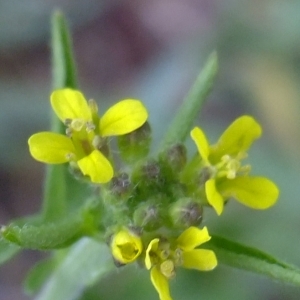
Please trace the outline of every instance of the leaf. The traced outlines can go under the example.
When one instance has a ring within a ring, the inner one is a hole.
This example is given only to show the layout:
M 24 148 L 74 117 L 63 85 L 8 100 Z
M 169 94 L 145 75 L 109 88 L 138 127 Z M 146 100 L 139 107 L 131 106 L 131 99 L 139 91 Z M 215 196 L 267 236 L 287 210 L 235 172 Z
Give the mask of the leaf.
M 72 47 L 71 37 L 69 31 L 67 23 L 63 15 L 60 11 L 55 11 L 52 17 L 52 42 L 51 46 L 52 50 L 52 63 L 53 81 L 53 85 L 54 89 L 66 88 L 67 87 L 75 89 L 77 87 L 76 70 L 75 62 Z
M 114 268 L 110 254 L 107 246 L 90 239 L 84 238 L 73 246 L 66 257 L 59 266 L 58 266 L 41 291 L 35 299 L 36 300 L 73 300 L 78 298 L 86 287 L 91 285 L 104 276 Z
M 44 223 L 40 225 L 34 225 L 27 223 L 21 226 L 17 225 L 13 223 L 7 226 L 3 227 L 2 232 L 3 237 L 7 240 L 16 244 L 24 248 L 44 250 L 49 249 L 55 249 L 68 246 L 86 233 L 86 229 L 83 222 L 79 217 L 75 217 L 71 216 L 66 218 L 59 222 L 51 223 Z
M 213 52 L 208 59 L 203 69 L 199 75 L 195 83 L 184 100 L 184 101 L 166 133 L 166 134 L 159 149 L 163 150 L 166 146 L 180 142 L 184 142 L 192 128 L 194 122 L 205 100 L 212 88 L 215 78 L 217 74 L 218 66 L 217 53 Z
M 57 261 L 52 256 L 50 259 L 48 258 L 42 261 L 40 261 L 29 271 L 23 284 L 25 291 L 28 295 L 32 295 L 41 289 L 41 288 L 49 277 L 57 265 Z
M 20 247 L 3 239 L 4 238 L 0 237 L 0 265 L 1 265 L 10 259 L 16 254 L 19 252 L 20 248 Z
M 72 51 L 71 40 L 67 24 L 65 19 L 62 13 L 56 11 L 52 17 L 52 31 L 51 29 L 52 41 L 51 45 L 52 53 L 52 62 L 53 84 L 53 89 L 58 89 L 67 87 L 76 88 L 77 84 L 76 77 L 76 70 L 75 63 Z M 67 193 L 70 188 L 67 181 L 70 176 L 67 170 L 67 165 L 47 165 L 43 204 L 43 215 L 45 220 L 50 221 L 54 219 L 58 219 L 64 215 L 66 211 Z M 51 131 L 62 133 L 64 133 L 65 129 L 63 124 L 54 113 L 52 113 L 51 124 Z
M 261 274 L 270 278 L 294 285 L 300 286 L 300 269 L 282 262 L 259 250 L 234 242 L 228 240 L 217 236 L 213 236 L 210 242 L 206 244 L 212 250 L 216 253 L 217 258 L 220 263 L 233 267 L 256 273 Z

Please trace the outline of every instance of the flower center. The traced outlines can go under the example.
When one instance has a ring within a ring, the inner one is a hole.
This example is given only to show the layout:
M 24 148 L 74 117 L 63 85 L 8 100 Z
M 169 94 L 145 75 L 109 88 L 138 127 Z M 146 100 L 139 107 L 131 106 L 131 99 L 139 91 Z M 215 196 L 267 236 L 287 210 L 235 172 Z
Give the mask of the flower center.
M 124 243 L 126 244 L 118 245 L 117 246 L 119 249 L 122 256 L 125 261 L 133 261 L 136 257 L 139 252 L 139 250 L 134 243 Z
M 221 162 L 216 165 L 215 166 L 215 173 L 216 171 L 215 177 L 222 178 L 220 177 L 225 177 L 228 179 L 232 179 L 236 178 L 237 175 L 243 175 L 248 174 L 249 170 L 250 171 L 251 167 L 250 165 L 246 165 L 242 166 L 241 161 L 241 160 L 246 158 L 247 154 L 244 152 L 239 152 L 235 157 L 229 156 L 231 155 L 226 155 L 222 156 L 221 161 Z
M 161 273 L 169 279 L 175 277 L 175 266 L 173 261 L 169 259 L 167 260 L 166 260 L 160 264 L 160 269 Z
M 84 157 L 92 152 L 94 148 L 93 145 L 93 139 L 95 135 L 94 131 L 95 127 L 95 126 L 92 122 L 88 122 L 82 119 L 76 118 L 78 119 L 69 119 L 65 120 L 65 124 L 67 127 L 66 131 L 66 135 L 71 138 L 75 147 L 76 151 L 76 160 L 78 160 Z
M 176 270 L 175 270 L 177 266 L 181 266 L 183 262 L 182 254 L 183 252 L 181 249 L 177 248 L 175 250 L 170 248 L 170 244 L 165 242 L 159 244 L 157 249 L 152 249 L 149 253 L 151 260 L 151 266 L 156 265 L 158 266 L 160 271 L 165 277 L 169 279 L 174 278 L 176 274 Z

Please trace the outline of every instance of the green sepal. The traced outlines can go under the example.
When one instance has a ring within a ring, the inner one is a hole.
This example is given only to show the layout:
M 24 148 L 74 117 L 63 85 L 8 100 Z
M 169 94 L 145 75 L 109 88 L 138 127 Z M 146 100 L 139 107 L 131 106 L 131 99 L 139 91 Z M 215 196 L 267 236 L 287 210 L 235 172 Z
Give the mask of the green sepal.
M 118 136 L 117 139 L 119 151 L 122 158 L 126 163 L 130 164 L 134 164 L 138 161 L 144 158 L 148 155 L 150 149 L 152 137 L 151 134 L 151 129 L 149 123 L 145 122 L 142 126 L 134 131 L 127 134 Z
M 218 61 L 216 52 L 213 52 L 209 57 L 203 69 L 197 78 L 195 83 L 184 100 L 182 104 L 169 127 L 161 144 L 159 149 L 162 150 L 167 146 L 180 142 L 184 142 L 190 132 L 194 122 L 206 98 L 210 92 L 212 88 L 218 69 Z
M 220 264 L 224 264 L 232 267 L 249 271 L 269 277 L 269 278 L 293 285 L 300 286 L 300 269 L 298 268 L 280 261 L 272 256 L 254 248 L 250 247 L 228 240 L 224 238 L 212 235 L 212 238 L 210 242 L 205 245 L 214 251 Z

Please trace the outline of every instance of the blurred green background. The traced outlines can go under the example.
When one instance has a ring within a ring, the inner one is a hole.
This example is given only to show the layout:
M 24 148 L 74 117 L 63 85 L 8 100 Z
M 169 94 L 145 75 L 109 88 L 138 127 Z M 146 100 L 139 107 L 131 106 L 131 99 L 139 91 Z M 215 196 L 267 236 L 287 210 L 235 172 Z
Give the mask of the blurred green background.
M 149 110 L 154 139 L 158 141 L 182 100 L 211 51 L 218 50 L 220 70 L 215 87 L 199 117 L 197 124 L 203 127 L 213 143 L 232 120 L 242 114 L 252 114 L 264 127 L 263 137 L 251 149 L 249 159 L 253 168 L 252 174 L 269 176 L 282 189 L 278 205 L 267 211 L 254 211 L 235 203 L 230 203 L 222 216 L 218 218 L 208 210 L 203 224 L 209 227 L 210 232 L 259 248 L 287 262 L 300 266 L 300 198 L 299 154 L 300 150 L 300 39 L 300 1 L 234 0 L 102 0 L 70 1 L 0 0 L 0 223 L 4 224 L 14 218 L 37 212 L 40 206 L 44 166 L 34 161 L 28 154 L 27 139 L 33 133 L 49 127 L 49 95 L 51 91 L 50 48 L 50 16 L 54 8 L 61 8 L 68 18 L 72 29 L 81 89 L 87 97 L 96 99 L 100 105 L 100 112 L 114 102 L 122 98 L 131 97 L 142 99 Z M 184 299 L 240 299 L 253 300 L 300 299 L 300 290 L 268 279 L 220 265 L 214 272 L 204 273 L 180 270 L 171 284 L 172 294 L 175 300 Z M 99 299 L 157 299 L 157 295 L 150 282 L 148 273 L 135 266 L 119 270 L 97 286 L 90 288 L 81 299 Z M 34 262 L 47 254 L 30 251 L 25 251 L 0 268 L 0 300 L 31 299 L 23 294 L 21 284 L 23 278 Z

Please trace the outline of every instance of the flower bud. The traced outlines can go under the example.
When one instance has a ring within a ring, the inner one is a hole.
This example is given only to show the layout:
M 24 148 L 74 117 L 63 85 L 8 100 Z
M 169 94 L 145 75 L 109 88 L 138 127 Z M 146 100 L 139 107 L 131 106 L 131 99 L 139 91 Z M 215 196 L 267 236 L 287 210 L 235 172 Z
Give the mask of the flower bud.
M 192 226 L 196 226 L 200 224 L 202 220 L 203 210 L 202 206 L 197 202 L 191 198 L 182 198 L 172 205 L 169 211 L 170 215 L 173 225 L 177 228 L 186 228 Z
M 143 228 L 146 230 L 154 230 L 160 227 L 162 222 L 160 214 L 160 211 L 157 205 L 151 202 L 147 202 L 145 203 L 141 203 L 136 209 L 133 216 L 134 224 Z
M 133 185 L 137 187 L 138 193 L 140 196 L 140 201 L 143 201 L 149 197 L 149 193 L 151 195 L 154 193 L 159 193 L 160 189 L 161 191 L 165 182 L 165 180 L 162 174 L 160 165 L 157 161 L 153 160 L 148 160 L 139 165 L 137 168 L 135 168 L 132 174 L 132 179 Z
M 160 159 L 168 165 L 174 172 L 178 172 L 182 170 L 186 163 L 187 159 L 187 152 L 185 146 L 182 144 L 179 143 L 175 144 L 170 147 L 160 155 Z
M 149 152 L 151 141 L 151 131 L 149 123 L 145 122 L 142 126 L 134 131 L 124 135 L 117 136 L 118 145 L 122 159 L 129 164 L 134 163 L 139 160 L 146 157 Z
M 130 263 L 136 260 L 141 253 L 142 251 L 142 242 L 140 237 L 133 232 L 128 230 L 129 229 L 123 229 L 114 235 L 113 236 L 110 245 L 113 257 L 115 260 L 117 265 L 122 265 Z
M 111 191 L 113 195 L 120 196 L 122 196 L 128 193 L 131 184 L 129 176 L 127 173 L 124 172 L 120 174 L 116 176 L 115 176 L 111 179 L 110 186 L 110 191 Z

